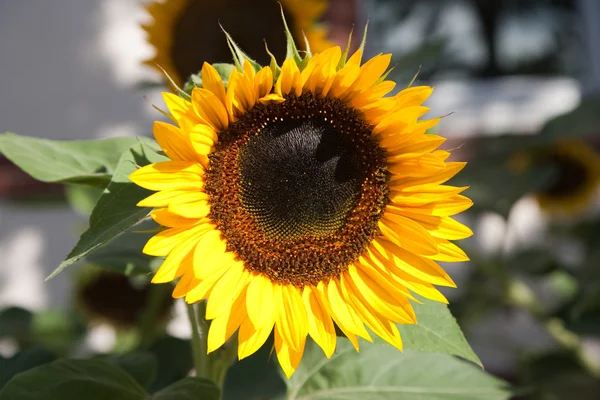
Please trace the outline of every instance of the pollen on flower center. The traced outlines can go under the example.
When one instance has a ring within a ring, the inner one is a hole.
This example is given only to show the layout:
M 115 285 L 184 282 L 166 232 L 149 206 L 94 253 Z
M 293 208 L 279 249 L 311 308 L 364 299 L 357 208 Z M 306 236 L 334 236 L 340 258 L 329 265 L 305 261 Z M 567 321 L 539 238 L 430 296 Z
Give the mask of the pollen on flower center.
M 281 104 L 258 105 L 220 134 L 206 173 L 206 191 L 210 196 L 211 217 L 226 240 L 229 249 L 245 262 L 247 268 L 267 275 L 274 281 L 302 286 L 339 276 L 366 248 L 378 231 L 377 224 L 387 202 L 388 176 L 383 152 L 371 135 L 372 127 L 364 122 L 355 111 L 336 99 L 316 98 L 308 92 L 300 97 L 290 96 Z

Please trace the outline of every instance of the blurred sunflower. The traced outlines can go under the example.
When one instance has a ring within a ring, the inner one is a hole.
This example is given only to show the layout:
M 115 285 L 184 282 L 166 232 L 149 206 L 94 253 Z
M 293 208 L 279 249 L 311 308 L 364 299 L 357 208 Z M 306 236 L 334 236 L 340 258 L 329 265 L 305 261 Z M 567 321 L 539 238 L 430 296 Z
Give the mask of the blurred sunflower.
M 316 23 L 326 9 L 328 0 L 222 0 L 218 1 L 200 0 L 167 0 L 151 2 L 145 6 L 153 20 L 142 28 L 148 33 L 148 41 L 156 50 L 155 56 L 144 63 L 156 69 L 162 68 L 180 87 L 191 75 L 199 72 L 204 62 L 213 63 L 226 62 L 231 56 L 228 46 L 221 40 L 222 34 L 217 21 L 237 39 L 239 44 L 252 57 L 263 65 L 268 64 L 270 59 L 264 50 L 266 40 L 272 53 L 279 59 L 284 58 L 286 53 L 286 43 L 283 35 L 284 27 L 281 17 L 280 3 L 286 15 L 290 29 L 296 40 L 304 44 L 304 33 L 313 51 L 320 51 L 330 46 L 325 37 L 326 31 Z
M 179 279 L 173 295 L 192 303 L 208 299 L 206 318 L 212 320 L 208 335 L 208 351 L 215 351 L 238 330 L 238 357 L 245 358 L 259 349 L 274 329 L 276 355 L 288 378 L 300 362 L 308 334 L 330 357 L 336 346 L 335 323 L 358 350 L 357 336 L 371 341 L 367 328 L 401 350 L 401 337 L 395 323 L 415 324 L 412 293 L 440 302 L 448 302 L 435 286 L 456 286 L 436 261 L 466 261 L 467 255 L 450 241 L 471 236 L 471 230 L 450 217 L 470 207 L 473 202 L 459 193 L 467 189 L 443 184 L 462 169 L 466 163 L 445 162 L 450 153 L 437 149 L 445 139 L 425 132 L 440 119 L 417 121 L 429 109 L 421 105 L 433 91 L 430 87 L 413 87 L 384 98 L 396 85 L 384 78 L 392 56 L 379 54 L 361 65 L 361 49 L 350 57 L 337 46 L 311 56 L 286 58 L 281 68 L 253 67 L 250 62 L 238 63 L 225 84 L 214 67 L 205 62 L 201 74 L 203 87 L 194 89 L 189 100 L 170 94 L 163 94 L 174 125 L 156 121 L 153 135 L 170 160 L 142 167 L 129 176 L 135 184 L 156 192 L 137 205 L 156 208 L 150 215 L 166 229 L 150 239 L 143 251 L 149 255 L 168 256 L 152 280 L 157 283 Z
M 76 302 L 79 309 L 91 320 L 106 323 L 118 329 L 130 329 L 140 325 L 140 319 L 143 313 L 151 307 L 151 287 L 142 281 L 135 282 L 123 274 L 104 270 L 97 268 L 88 268 L 84 274 L 78 279 L 76 290 Z M 166 291 L 158 300 L 155 320 L 152 326 L 157 327 L 166 322 L 169 318 L 173 303 L 173 300 Z
M 565 140 L 557 143 L 541 156 L 539 162 L 553 167 L 556 171 L 555 177 L 548 186 L 537 192 L 535 196 L 541 208 L 549 213 L 571 214 L 586 210 L 595 197 L 597 189 L 600 184 L 600 156 L 591 148 L 582 141 L 578 140 Z

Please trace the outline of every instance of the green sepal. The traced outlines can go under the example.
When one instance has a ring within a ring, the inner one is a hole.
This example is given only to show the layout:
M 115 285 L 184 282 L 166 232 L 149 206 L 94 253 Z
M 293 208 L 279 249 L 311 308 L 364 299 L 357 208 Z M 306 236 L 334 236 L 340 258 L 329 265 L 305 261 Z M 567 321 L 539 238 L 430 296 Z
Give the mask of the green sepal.
M 273 74 L 273 78 L 274 82 L 276 82 L 281 72 L 281 68 L 279 66 L 275 57 L 270 51 L 266 42 L 265 43 L 265 48 L 267 53 L 270 57 L 271 59 L 269 67 L 271 68 Z
M 348 41 L 345 49 L 339 61 L 337 68 L 338 70 L 344 67 L 347 61 L 347 58 L 350 50 L 352 39 L 353 31 L 353 27 L 350 32 L 348 37 Z
M 226 37 L 228 46 L 232 54 L 236 68 L 241 72 L 243 72 L 243 66 L 245 61 L 249 62 L 253 68 L 256 73 L 263 67 L 255 61 L 246 54 L 235 42 L 227 31 L 226 31 L 222 25 L 221 27 Z
M 311 58 L 313 55 L 311 50 L 309 41 L 305 33 L 303 31 L 303 36 L 305 43 L 306 50 L 305 50 L 307 57 L 304 58 Z
M 196 88 L 202 87 L 202 81 L 201 77 L 200 72 L 199 73 L 190 75 L 188 79 L 185 83 L 183 89 L 187 94 L 191 96 L 191 92 Z
M 383 82 L 387 77 L 396 67 L 397 66 L 394 66 L 390 68 L 376 81 L 375 85 L 377 85 Z
M 305 57 L 298 65 L 299 71 L 301 72 L 305 69 L 307 65 L 309 60 L 310 60 L 310 57 Z
M 293 36 L 287 24 L 284 13 L 283 7 L 280 2 L 281 14 L 285 30 L 287 43 L 286 49 L 286 59 L 292 58 L 296 61 L 297 65 L 300 65 L 302 61 L 302 58 L 295 43 Z
M 161 67 L 157 65 L 162 71 L 169 82 L 172 88 L 175 89 L 176 93 L 181 97 L 189 101 L 191 101 L 191 96 L 178 86 L 166 71 Z
M 366 44 L 368 27 L 369 21 L 367 21 L 363 32 L 363 35 L 359 49 L 361 53 L 361 57 L 364 56 L 364 51 Z
M 416 80 L 420 72 L 421 68 L 421 66 L 420 65 L 417 71 L 407 86 L 407 88 L 410 88 Z

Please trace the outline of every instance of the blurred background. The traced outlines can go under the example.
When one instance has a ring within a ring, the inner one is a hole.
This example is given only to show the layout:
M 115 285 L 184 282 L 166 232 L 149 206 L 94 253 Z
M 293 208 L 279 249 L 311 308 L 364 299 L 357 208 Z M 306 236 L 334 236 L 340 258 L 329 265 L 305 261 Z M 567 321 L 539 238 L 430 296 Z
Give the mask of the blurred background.
M 443 148 L 453 150 L 452 158 L 470 163 L 453 183 L 472 186 L 466 193 L 476 204 L 460 218 L 473 228 L 475 235 L 461 244 L 473 261 L 457 265 L 444 265 L 460 287 L 447 292 L 453 312 L 487 370 L 521 387 L 520 399 L 575 399 L 598 399 L 600 391 L 600 205 L 598 194 L 600 171 L 600 1 L 591 0 L 327 0 L 319 18 L 326 39 L 344 47 L 354 26 L 354 43 L 358 45 L 365 23 L 369 21 L 367 55 L 391 51 L 395 67 L 390 76 L 403 89 L 415 78 L 415 85 L 433 85 L 436 89 L 428 102 L 431 117 L 445 115 L 435 132 L 448 138 Z M 161 117 L 152 105 L 163 106 L 160 92 L 166 88 L 161 74 L 143 62 L 156 56 L 157 46 L 148 40 L 152 18 L 140 0 L 1 0 L 0 5 L 0 130 L 50 139 L 81 139 L 150 135 L 152 122 Z M 0 361 L 13 356 L 21 347 L 30 345 L 83 355 L 127 346 L 131 336 L 128 326 L 147 326 L 137 314 L 151 298 L 154 309 L 164 314 L 157 329 L 167 329 L 169 341 L 156 351 L 165 353 L 190 335 L 182 306 L 149 294 L 145 284 L 112 276 L 96 279 L 93 272 L 80 273 L 75 268 L 48 281 L 43 280 L 64 259 L 85 227 L 95 194 L 34 181 L 5 159 L 0 157 L 0 357 Z M 111 289 L 109 299 L 120 299 L 115 287 L 124 287 L 123 298 L 140 308 L 108 317 L 88 302 L 103 296 L 102 281 Z M 207 46 L 226 43 L 217 29 Z M 244 1 L 245 7 L 266 1 Z M 217 6 L 211 23 L 217 24 Z

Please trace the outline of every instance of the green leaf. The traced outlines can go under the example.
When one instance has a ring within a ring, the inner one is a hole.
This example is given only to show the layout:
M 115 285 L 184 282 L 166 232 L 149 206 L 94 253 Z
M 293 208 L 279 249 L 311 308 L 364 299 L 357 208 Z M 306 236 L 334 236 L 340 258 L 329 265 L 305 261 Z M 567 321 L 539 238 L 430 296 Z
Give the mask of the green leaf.
M 17 375 L 10 381 L 0 393 L 0 400 L 72 400 L 78 400 L 84 398 L 88 400 L 142 400 L 146 399 L 146 393 L 129 375 L 119 368 L 107 362 L 96 360 L 59 360 L 30 370 Z
M 44 182 L 73 183 L 103 188 L 108 183 L 123 152 L 137 143 L 152 143 L 151 139 L 140 137 L 129 137 L 95 140 L 58 141 L 23 136 L 11 133 L 0 134 L 0 152 L 20 168 L 34 178 Z
M 466 340 L 455 318 L 454 318 L 445 304 L 419 298 L 424 304 L 413 304 L 414 309 L 417 317 L 418 324 L 414 325 L 398 324 L 403 343 L 405 349 L 425 351 L 458 356 L 463 358 L 483 367 L 481 362 Z M 381 338 L 376 339 L 381 343 L 385 343 Z
M 150 352 L 141 351 L 139 352 L 131 353 L 113 357 L 108 360 L 121 368 L 134 378 L 138 384 L 147 389 L 153 382 L 156 376 L 157 366 L 157 358 Z
M 120 272 L 127 276 L 142 275 L 146 275 L 154 271 L 152 266 L 157 257 L 151 257 L 141 252 L 146 243 L 157 231 L 158 225 L 152 220 L 146 220 L 134 226 L 120 235 L 110 242 L 94 251 L 86 257 L 86 261 L 104 269 Z
M 67 201 L 72 209 L 78 214 L 84 217 L 89 217 L 99 199 L 103 193 L 103 189 L 101 188 L 75 185 L 67 185 L 65 188 L 65 193 Z
M 473 351 L 464 336 L 456 320 L 449 311 L 447 305 L 417 297 L 423 304 L 413 304 L 418 323 L 414 325 L 401 324 L 397 324 L 402 340 L 404 349 L 424 351 L 458 356 L 470 361 L 482 367 L 482 363 Z M 375 335 L 372 335 L 375 344 L 388 344 L 383 339 Z
M 193 362 L 191 345 L 189 341 L 167 336 L 155 342 L 148 350 L 158 359 L 158 367 L 156 375 L 156 379 L 153 383 L 150 390 L 152 392 L 158 391 L 187 376 L 193 367 Z
M 52 273 L 47 279 L 54 277 L 64 269 L 89 254 L 96 249 L 108 243 L 124 231 L 137 223 L 149 213 L 150 209 L 137 207 L 136 204 L 142 199 L 153 193 L 138 186 L 129 180 L 129 175 L 136 170 L 137 166 L 143 166 L 148 164 L 168 160 L 165 156 L 160 155 L 147 145 L 137 144 L 122 155 L 117 165 L 113 176 L 105 191 L 98 201 L 90 217 L 90 226 L 83 234 L 74 248 L 60 265 Z
M 19 373 L 50 362 L 56 358 L 53 353 L 45 349 L 38 347 L 33 347 L 16 354 L 10 358 L 4 358 L 0 355 L 0 390 L 4 387 L 9 380 L 15 375 Z
M 222 400 L 236 400 L 240 399 L 249 400 L 253 400 L 274 399 L 285 394 L 286 390 L 286 385 L 280 373 L 280 368 L 275 354 L 271 352 L 274 343 L 272 335 L 259 350 L 250 357 L 237 361 L 228 369 L 223 386 Z
M 158 392 L 151 397 L 152 400 L 205 400 L 220 400 L 220 392 L 217 386 L 211 381 L 207 379 L 195 377 L 187 377 L 177 382 Z
M 46 309 L 35 314 L 32 323 L 32 340 L 37 343 L 61 355 L 67 354 L 69 350 L 81 337 L 85 333 L 83 323 L 73 312 L 70 313 L 64 310 L 58 309 Z
M 308 342 L 300 366 L 288 382 L 288 400 L 318 400 L 361 400 L 365 399 L 394 400 L 505 400 L 510 398 L 510 393 L 503 381 L 489 375 L 477 367 L 448 355 L 412 351 L 408 350 L 402 353 L 393 350 L 388 346 L 374 344 L 362 343 L 360 352 L 356 352 L 352 345 L 345 339 L 341 339 L 333 356 L 327 360 L 320 348 L 311 341 Z

